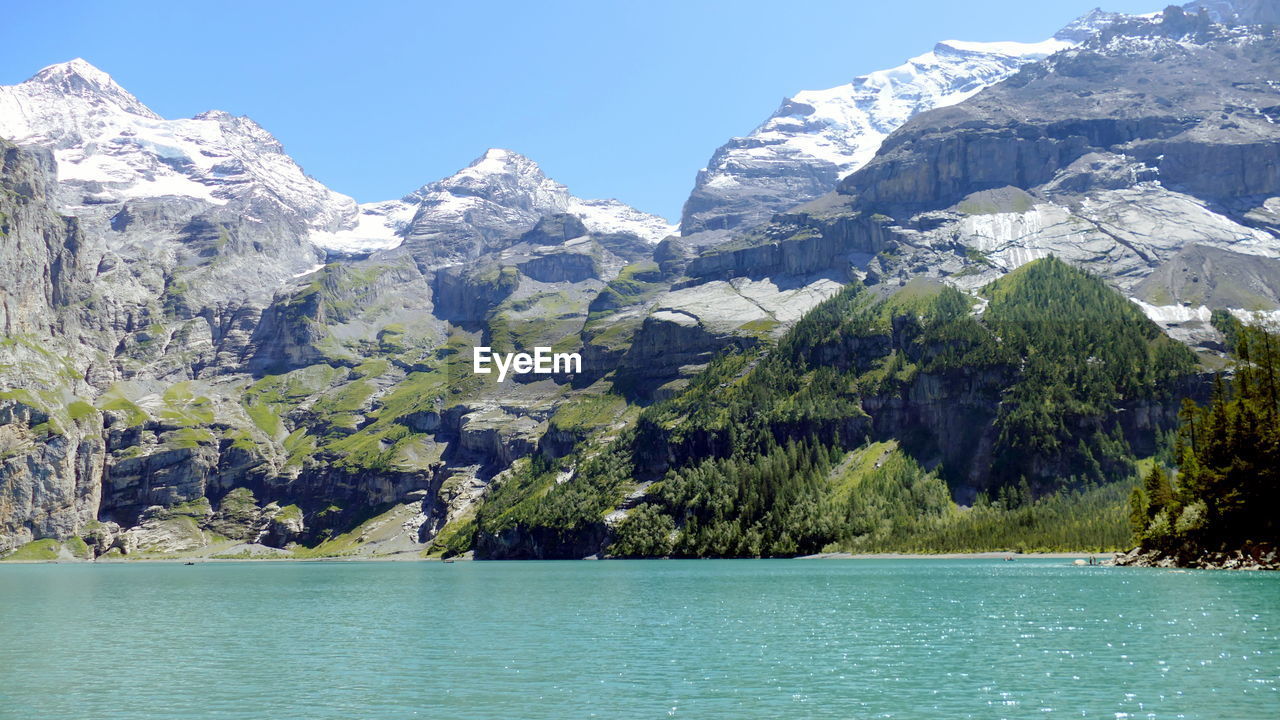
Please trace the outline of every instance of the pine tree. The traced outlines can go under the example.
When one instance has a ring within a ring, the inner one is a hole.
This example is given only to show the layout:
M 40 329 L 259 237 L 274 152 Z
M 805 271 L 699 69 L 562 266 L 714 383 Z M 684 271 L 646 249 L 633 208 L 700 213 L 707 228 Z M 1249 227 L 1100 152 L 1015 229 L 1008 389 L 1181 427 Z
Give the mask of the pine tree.
M 1208 408 L 1184 401 L 1175 453 L 1179 470 L 1175 488 L 1160 467 L 1153 469 L 1134 498 L 1134 517 L 1139 520 L 1139 535 L 1146 547 L 1206 551 L 1236 547 L 1251 541 L 1276 542 L 1280 537 L 1277 509 L 1280 498 L 1280 394 L 1277 387 L 1280 376 L 1280 343 L 1274 333 L 1260 326 L 1248 326 L 1215 317 L 1230 339 L 1234 360 L 1229 379 L 1217 376 Z M 1141 518 L 1135 508 L 1142 506 Z

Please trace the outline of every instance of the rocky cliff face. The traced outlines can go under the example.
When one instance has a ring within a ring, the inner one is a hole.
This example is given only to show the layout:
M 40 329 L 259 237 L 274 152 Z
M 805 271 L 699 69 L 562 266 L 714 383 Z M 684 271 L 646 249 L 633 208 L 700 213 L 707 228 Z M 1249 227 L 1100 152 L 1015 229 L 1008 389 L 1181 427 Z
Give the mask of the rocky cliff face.
M 89 294 L 94 267 L 84 268 L 86 240 L 76 222 L 53 211 L 44 199 L 50 190 L 52 161 L 48 154 L 20 149 L 0 140 L 0 282 L 0 326 L 4 331 L 0 344 L 0 506 L 0 549 L 6 550 L 38 537 L 65 537 L 96 516 L 104 457 L 101 414 L 87 404 L 74 405 L 76 391 L 86 388 L 83 374 L 53 351 L 70 343 L 49 341 L 57 335 L 74 339 L 80 333 L 78 310 Z
M 1215 22 L 1231 24 L 1280 24 L 1280 7 L 1269 0 L 1195 0 L 1184 5 L 1183 9 L 1191 13 L 1198 13 L 1203 11 Z
M 65 310 L 88 296 L 88 285 L 95 268 L 84 266 L 93 260 L 84 253 L 86 242 L 78 223 L 55 213 L 44 200 L 50 189 L 51 158 L 45 153 L 21 149 L 0 140 L 0 186 L 8 191 L 0 196 L 0 235 L 4 243 L 4 263 L 0 267 L 0 281 L 6 290 L 0 297 L 0 330 L 6 336 L 25 334 L 51 335 L 73 319 L 66 317 Z
M 1276 96 L 1267 82 L 1277 63 L 1273 33 L 1261 27 L 1226 27 L 1172 8 L 1157 21 L 1134 20 L 1115 25 L 1084 46 L 1022 69 L 1017 75 L 962 104 L 928 114 L 887 141 L 875 161 L 840 185 L 841 194 L 858 196 L 860 205 L 916 211 L 949 207 L 976 191 L 1012 186 L 1026 190 L 1049 183 L 1055 175 L 1089 152 L 1119 153 L 1154 169 L 1163 184 L 1205 199 L 1225 201 L 1250 195 L 1274 195 L 1278 185 L 1270 162 L 1276 135 L 1268 109 Z
M 65 419 L 47 413 L 20 391 L 6 391 L 0 402 L 0 553 L 35 539 L 47 537 L 63 538 L 73 536 L 97 517 L 105 456 L 100 415 L 92 411 L 64 426 Z

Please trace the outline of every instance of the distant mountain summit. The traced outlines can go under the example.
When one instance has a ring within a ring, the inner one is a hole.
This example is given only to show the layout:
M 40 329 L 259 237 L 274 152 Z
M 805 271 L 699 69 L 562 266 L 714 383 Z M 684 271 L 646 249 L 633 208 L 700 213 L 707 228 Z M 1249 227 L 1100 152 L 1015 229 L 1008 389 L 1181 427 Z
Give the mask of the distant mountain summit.
M 733 138 L 714 152 L 706 168 L 700 171 L 681 218 L 681 233 L 686 235 L 702 231 L 745 229 L 766 221 L 774 213 L 815 198 L 834 189 L 838 180 L 870 161 L 886 137 L 917 113 L 958 103 L 1016 72 L 1022 65 L 1083 42 L 1121 15 L 1094 10 L 1071 23 L 1050 39 L 1038 43 L 946 41 L 896 67 L 856 77 L 850 83 L 824 90 L 802 91 L 784 101 L 775 113 L 746 137 Z
M 212 110 L 189 119 L 165 120 L 102 72 L 81 58 L 44 68 L 25 83 L 0 88 L 0 135 L 19 145 L 36 145 L 52 149 L 56 163 L 60 203 L 69 210 L 92 205 L 117 204 L 136 199 L 168 196 L 193 198 L 211 206 L 237 202 L 252 206 L 256 213 L 276 211 L 300 229 L 338 229 L 355 218 L 355 202 L 306 175 L 273 136 L 250 119 Z
M 407 218 L 399 232 L 409 250 L 419 257 L 430 256 L 440 262 L 468 259 L 495 248 L 531 228 L 545 215 L 566 213 L 580 217 L 590 231 L 604 233 L 627 233 L 653 244 L 675 232 L 675 228 L 660 217 L 639 211 L 615 200 L 587 200 L 573 196 L 564 185 L 546 176 L 535 161 L 513 151 L 493 148 L 452 176 L 425 185 L 399 201 L 380 205 L 371 209 L 394 223 L 400 218 Z
M 653 243 L 675 230 L 664 220 L 612 200 L 587 200 L 572 196 L 564 186 L 547 178 L 533 161 L 511 151 L 493 149 L 455 175 L 426 185 L 400 199 L 360 205 L 306 174 L 275 137 L 252 120 L 214 109 L 187 119 L 165 120 L 92 64 L 80 58 L 44 68 L 22 84 L 0 87 L 0 136 L 18 144 L 50 149 L 57 170 L 57 204 L 76 217 L 92 216 L 104 226 L 127 204 L 167 197 L 185 201 L 190 218 L 222 206 L 234 211 L 220 215 L 268 224 L 283 223 L 291 235 L 326 250 L 360 253 L 399 246 L 405 233 L 419 237 L 436 232 L 520 235 L 548 212 L 578 212 L 593 229 L 634 233 Z

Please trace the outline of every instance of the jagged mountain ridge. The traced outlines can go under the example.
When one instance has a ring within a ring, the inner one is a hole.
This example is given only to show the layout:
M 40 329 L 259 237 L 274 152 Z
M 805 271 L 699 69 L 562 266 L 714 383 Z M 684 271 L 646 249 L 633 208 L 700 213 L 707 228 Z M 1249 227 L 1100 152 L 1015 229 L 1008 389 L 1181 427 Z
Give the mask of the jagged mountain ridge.
M 913 116 L 928 109 L 956 104 L 1014 73 L 1020 66 L 1080 43 L 1120 16 L 1095 10 L 1069 24 L 1051 38 L 1039 43 L 942 41 L 929 52 L 912 58 L 901 66 L 856 77 L 851 83 L 824 90 L 802 91 L 784 101 L 776 112 L 747 136 L 732 139 L 715 151 L 707 167 L 700 171 L 681 218 L 681 233 L 687 235 L 702 231 L 746 229 L 765 221 L 774 213 L 811 200 L 834 189 L 838 181 L 870 160 L 886 137 Z
M 58 205 L 71 214 L 84 215 L 96 207 L 171 196 L 193 199 L 200 206 L 224 206 L 231 202 L 247 211 L 251 220 L 283 218 L 298 235 L 323 248 L 359 253 L 398 246 L 413 223 L 465 224 L 464 214 L 441 197 L 456 192 L 457 197 L 484 195 L 479 188 L 487 184 L 497 205 L 530 210 L 578 212 L 600 230 L 634 232 L 655 243 L 672 230 L 665 221 L 612 200 L 585 200 L 570 195 L 565 187 L 543 177 L 534 162 L 509 151 L 492 150 L 455 175 L 429 184 L 397 200 L 361 204 L 330 189 L 304 173 L 273 136 L 250 119 L 215 110 L 188 119 L 164 120 L 102 71 L 80 58 L 44 68 L 25 83 L 0 88 L 0 136 L 21 145 L 35 145 L 52 149 L 58 172 Z M 503 228 L 508 234 L 518 234 L 537 221 L 521 217 L 516 227 Z

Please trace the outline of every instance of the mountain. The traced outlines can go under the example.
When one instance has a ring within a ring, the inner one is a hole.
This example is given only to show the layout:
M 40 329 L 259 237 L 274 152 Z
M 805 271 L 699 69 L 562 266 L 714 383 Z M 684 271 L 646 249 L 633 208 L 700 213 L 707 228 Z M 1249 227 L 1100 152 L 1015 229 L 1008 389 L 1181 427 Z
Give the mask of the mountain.
M 706 277 L 847 269 L 865 282 L 904 282 L 921 274 L 942 279 L 973 289 L 1033 259 L 1052 254 L 1092 270 L 1151 306 L 1177 306 L 1207 297 L 1191 283 L 1145 281 L 1149 276 L 1168 277 L 1161 269 L 1193 245 L 1237 255 L 1253 263 L 1272 264 L 1279 251 L 1274 157 L 1280 144 L 1275 115 L 1278 95 L 1269 80 L 1278 63 L 1271 26 L 1213 24 L 1208 17 L 1171 8 L 1160 16 L 1120 21 L 1081 46 L 1035 63 L 963 103 L 917 115 L 885 141 L 874 160 L 842 180 L 837 192 L 786 213 L 735 243 L 711 248 L 690 262 L 688 273 Z M 1205 280 L 1218 288 L 1216 297 L 1254 298 L 1236 312 L 1275 310 L 1275 287 L 1229 287 L 1245 280 L 1225 271 Z M 1238 263 L 1222 262 L 1205 267 L 1231 268 Z M 1247 282 L 1266 282 L 1264 271 Z
M 834 189 L 839 180 L 872 159 L 883 140 L 915 114 L 931 109 L 956 104 L 1017 71 L 1021 66 L 1080 43 L 1120 16 L 1095 10 L 1068 25 L 1053 37 L 1039 43 L 946 41 L 899 66 L 856 77 L 850 83 L 823 90 L 803 91 L 785 100 L 777 111 L 746 137 L 734 138 L 716 150 L 706 168 L 700 171 L 681 218 L 681 232 L 686 235 L 702 231 L 746 229 L 768 220 L 772 214 L 818 197 Z
M 473 258 L 479 253 L 495 248 L 493 243 L 519 235 L 547 214 L 570 213 L 579 216 L 592 231 L 628 233 L 655 244 L 676 230 L 663 218 L 634 209 L 616 200 L 590 200 L 573 196 L 565 186 L 547 177 L 533 160 L 511 150 L 492 148 L 454 175 L 428 184 L 400 199 L 361 205 L 357 226 L 332 233 L 314 233 L 311 240 L 326 248 L 356 252 L 397 247 L 403 242 L 417 256 L 433 258 L 431 262 L 455 262 Z
M 420 258 L 431 257 L 433 263 L 466 261 L 498 248 L 501 243 L 529 229 L 541 218 L 549 214 L 569 213 L 580 217 L 592 231 L 629 233 L 653 244 L 674 232 L 674 228 L 662 218 L 637 211 L 615 200 L 584 200 L 571 195 L 565 186 L 545 176 L 540 167 L 527 157 L 508 150 L 490 149 L 466 168 L 447 178 L 424 186 L 403 200 L 395 212 L 404 212 L 407 206 L 413 206 L 412 216 L 405 225 L 403 233 L 406 248 Z
M 895 540 L 882 524 L 928 525 L 944 516 L 952 494 L 966 504 L 1014 485 L 1040 497 L 1087 482 L 1105 482 L 1132 474 L 1135 455 L 1150 455 L 1157 434 L 1175 425 L 1179 398 L 1196 365 L 1192 352 L 1166 336 L 1134 306 L 1102 282 L 1053 258 L 1037 261 L 985 287 L 977 299 L 939 283 L 915 282 L 880 300 L 856 283 L 813 309 L 775 344 L 721 355 L 682 393 L 644 409 L 632 429 L 555 463 L 531 463 L 498 487 L 477 516 L 477 553 L 494 558 L 569 557 L 593 554 L 612 536 L 621 547 L 607 552 L 631 556 L 746 557 L 818 553 L 834 542 L 869 543 Z M 871 445 L 876 470 L 885 462 L 900 463 L 901 470 L 886 487 L 874 489 L 876 473 L 859 450 Z M 564 468 L 572 468 L 572 480 L 560 481 Z
M 872 481 L 912 511 L 948 514 L 934 502 L 930 476 L 944 479 L 952 497 L 967 503 L 998 492 L 1005 508 L 1080 486 L 1081 478 L 1123 479 L 1125 463 L 1162 451 L 1182 397 L 1206 395 L 1190 356 L 1160 331 L 1203 345 L 1207 357 L 1223 343 L 1209 310 L 1230 310 L 1243 317 L 1277 308 L 1273 266 L 1280 242 L 1275 216 L 1279 139 L 1274 114 L 1280 42 L 1275 26 L 1226 24 L 1174 7 L 1152 17 L 1119 18 L 1077 46 L 1030 64 L 961 103 L 917 114 L 882 142 L 874 158 L 842 180 L 835 191 L 717 243 L 667 241 L 669 264 L 685 276 L 652 301 L 636 328 L 617 375 L 658 373 L 667 385 L 642 387 L 650 404 L 629 433 L 610 428 L 557 463 L 530 462 L 501 483 L 477 516 L 474 548 L 489 557 L 568 557 L 604 552 L 616 540 L 625 554 L 751 555 L 814 552 L 832 543 L 888 542 L 873 530 L 889 518 L 860 515 L 882 502 L 871 496 L 848 499 L 852 519 L 840 513 L 849 487 Z M 801 313 L 824 295 L 815 282 L 824 277 L 867 287 L 860 295 L 846 289 L 793 324 L 734 307 L 734 292 L 748 306 L 754 287 L 811 288 Z M 873 460 L 900 468 L 891 479 L 853 472 Z M 792 326 L 782 336 L 760 331 L 762 327 Z M 1123 523 L 1124 509 L 1107 513 Z
M 605 552 L 650 553 L 680 531 L 687 554 L 786 554 L 827 542 L 935 544 L 882 532 L 915 509 L 941 523 L 913 529 L 955 539 L 954 517 L 1008 518 L 1007 538 L 1046 495 L 1076 524 L 1055 537 L 1115 546 L 1115 526 L 1087 522 L 1082 507 L 1114 518 L 1116 489 L 1136 464 L 1163 452 L 1179 402 L 1204 390 L 1202 374 L 1223 361 L 1222 311 L 1274 310 L 1280 263 L 1277 213 L 1276 30 L 1173 9 L 1151 17 L 1089 16 L 1058 39 L 1073 46 L 1031 62 L 953 105 L 917 112 L 880 142 L 872 157 L 818 198 L 769 213 L 767 223 L 676 237 L 665 222 L 612 201 L 578 200 L 521 154 L 491 149 L 464 170 L 397 199 L 358 206 L 311 183 L 320 206 L 345 208 L 334 223 L 269 188 L 253 158 L 225 161 L 231 183 L 157 146 L 159 133 L 212 133 L 182 152 L 231 152 L 248 122 L 161 121 L 107 79 L 80 66 L 6 89 L 5 123 L 43 128 L 1 148 L 0 184 L 0 548 L 43 537 L 83 541 L 95 554 L 240 553 L 323 555 L 476 551 L 486 556 L 565 557 Z M 476 346 L 507 354 L 542 347 L 581 355 L 581 370 L 506 377 L 473 372 Z M 109 180 L 75 177 L 77 160 L 114 168 Z M 152 194 L 153 178 L 187 186 L 193 194 Z M 831 502 L 844 503 L 858 523 L 832 525 Z M 973 516 L 953 504 L 991 501 Z
M 522 155 L 494 149 L 460 172 L 397 200 L 360 206 L 305 175 L 271 136 L 250 120 L 212 111 L 187 120 L 163 120 L 97 68 L 79 60 L 46 68 L 27 82 L 0 89 L 0 132 L 22 145 L 5 144 L 3 174 L 0 316 L 0 403 L 4 424 L 0 487 L 14 502 L 0 503 L 0 545 L 51 534 L 62 537 L 104 520 L 122 531 L 154 521 L 142 544 L 201 542 L 163 535 L 173 528 L 149 510 L 223 496 L 231 489 L 254 487 L 259 494 L 340 498 L 344 493 L 320 489 L 345 484 L 351 514 L 398 497 L 410 488 L 438 488 L 455 466 L 414 460 L 391 484 L 370 478 L 362 461 L 329 468 L 328 445 L 355 428 L 345 400 L 334 407 L 322 397 L 334 391 L 365 393 L 369 377 L 379 385 L 361 402 L 372 405 L 389 392 L 415 396 L 414 373 L 424 371 L 455 329 L 432 312 L 438 299 L 448 309 L 455 266 L 502 254 L 533 277 L 556 277 L 557 268 L 573 269 L 579 315 L 627 259 L 647 254 L 672 229 L 665 221 L 612 200 L 577 199 Z M 517 428 L 519 447 L 532 430 L 490 400 L 471 413 L 454 410 L 434 454 L 478 441 L 454 454 L 470 473 L 492 473 L 497 430 Z M 306 376 L 308 417 L 282 419 L 251 390 L 267 373 L 295 370 Z M 518 307 L 485 308 L 496 323 L 509 312 L 540 312 L 538 280 L 507 287 Z M 574 236 L 556 241 L 531 232 L 550 213 Z M 350 371 L 372 355 L 405 363 L 374 374 Z M 101 537 L 106 547 L 133 548 L 131 536 L 113 531 Z M 302 437 L 328 437 L 304 452 L 288 439 Z M 444 238 L 462 238 L 453 253 Z M 560 253 L 554 244 L 578 239 Z
M 20 145 L 36 145 L 52 149 L 57 166 L 60 204 L 66 208 L 122 204 L 135 199 L 175 196 L 193 199 L 211 207 L 234 203 L 283 214 L 301 229 L 335 230 L 351 220 L 356 210 L 354 201 L 331 191 L 306 174 L 285 153 L 280 143 L 252 120 L 213 110 L 190 119 L 164 120 L 112 80 L 110 76 L 81 59 L 46 67 L 22 84 L 0 88 L 0 135 Z
M 250 222 L 284 222 L 293 233 L 322 248 L 352 253 L 397 247 L 406 231 L 420 235 L 447 227 L 468 225 L 473 211 L 466 198 L 490 200 L 489 214 L 510 211 L 516 213 L 488 231 L 524 231 L 546 212 L 571 211 L 584 214 L 595 227 L 638 233 L 655 242 L 671 232 L 667 222 L 612 200 L 584 200 L 570 195 L 565 187 L 546 178 L 532 161 L 507 151 L 493 150 L 456 175 L 423 187 L 399 200 L 359 204 L 310 177 L 287 155 L 278 140 L 250 119 L 215 110 L 188 119 L 164 120 L 100 70 L 80 58 L 45 68 L 24 83 L 0 88 L 0 136 L 17 144 L 45 147 L 52 151 L 57 170 L 58 205 L 75 216 L 107 224 L 121 211 L 139 203 L 168 197 L 185 199 L 190 217 L 218 208 L 223 218 L 239 211 Z M 476 224 L 487 227 L 495 220 L 477 217 Z

